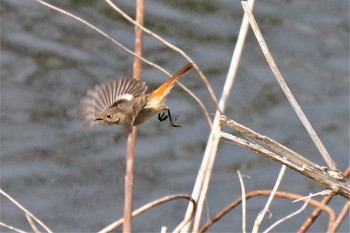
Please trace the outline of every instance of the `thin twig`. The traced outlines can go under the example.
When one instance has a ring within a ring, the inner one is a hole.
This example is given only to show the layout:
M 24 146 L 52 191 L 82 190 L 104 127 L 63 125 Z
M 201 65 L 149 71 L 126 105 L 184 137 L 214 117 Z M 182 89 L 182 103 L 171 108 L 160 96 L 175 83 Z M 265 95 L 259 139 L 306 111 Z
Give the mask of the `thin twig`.
M 176 195 L 172 195 L 164 197 L 149 203 L 139 208 L 132 213 L 132 217 L 135 217 L 146 211 L 151 209 L 157 206 L 174 200 L 181 199 L 185 199 L 189 200 L 192 207 L 192 213 L 190 216 L 189 220 L 185 221 L 189 221 L 193 215 L 195 211 L 196 207 L 196 203 L 194 199 L 190 196 L 186 194 L 178 194 Z M 118 220 L 109 225 L 97 233 L 106 233 L 112 231 L 118 227 L 123 223 L 124 219 L 122 218 Z
M 31 217 L 26 213 L 25 214 L 26 218 L 28 222 L 32 228 L 33 232 L 37 233 L 41 233 L 40 232 L 37 228 Z
M 308 200 L 309 202 L 310 198 L 302 205 L 303 206 L 294 212 L 290 214 L 285 217 L 280 219 L 273 224 L 264 231 L 264 233 L 268 233 L 269 232 L 278 225 L 295 216 L 299 214 L 303 211 L 305 210 L 308 205 Z
M 238 175 L 241 187 L 242 199 L 242 232 L 245 233 L 246 231 L 246 194 L 244 182 L 239 170 L 237 170 Z
M 204 232 L 216 222 L 220 220 L 222 217 L 228 213 L 243 201 L 241 197 L 231 203 L 227 206 L 201 228 L 198 232 L 198 233 L 202 233 Z M 310 205 L 316 206 L 326 212 L 329 216 L 329 221 L 328 228 L 329 230 L 334 223 L 335 219 L 335 213 L 333 209 L 328 206 L 316 201 L 311 199 L 308 203 Z M 270 190 L 259 190 L 248 193 L 247 192 L 246 199 L 248 200 L 253 197 L 260 196 L 268 196 L 272 193 L 271 192 Z M 285 198 L 293 200 L 298 199 L 302 197 L 301 195 L 293 194 L 294 193 L 280 192 L 279 191 L 275 193 L 275 196 L 281 198 Z M 308 200 L 303 200 L 304 203 Z
M 350 202 L 349 202 L 345 203 L 345 204 L 343 208 L 336 219 L 333 225 L 331 232 L 336 232 L 339 227 L 345 218 L 349 213 L 350 207 Z
M 170 78 L 171 74 L 161 67 L 151 62 L 135 53 L 131 50 L 122 45 L 122 44 L 100 29 L 93 25 L 87 21 L 67 11 L 41 0 L 33 0 L 49 8 L 62 14 L 72 18 L 77 21 L 83 24 L 92 29 L 101 35 L 106 38 L 119 47 L 126 52 L 140 59 L 147 64 L 148 64 L 155 67 L 160 70 L 164 73 L 168 75 Z
M 0 194 L 4 195 L 7 199 L 8 199 L 15 205 L 25 213 L 27 214 L 33 219 L 49 233 L 52 233 L 52 231 L 41 221 L 30 212 L 14 199 L 8 194 L 1 189 L 0 190 Z
M 27 232 L 17 228 L 9 225 L 2 222 L 0 222 L 0 226 L 1 226 L 15 232 L 22 233 L 27 233 Z
M 280 184 L 285 173 L 287 167 L 284 165 L 282 166 L 277 179 L 274 186 L 270 196 L 263 210 L 258 215 L 255 221 L 252 232 L 255 233 L 257 233 L 265 215 L 269 208 Z
M 196 200 L 198 200 L 198 206 L 196 214 L 193 225 L 192 231 L 197 232 L 200 224 L 200 220 L 202 215 L 203 204 L 205 201 L 206 196 L 211 176 L 212 170 L 216 156 L 216 152 L 218 147 L 220 138 L 216 136 L 213 132 L 221 130 L 221 124 L 219 120 L 215 118 L 211 132 L 208 139 L 206 148 L 198 174 L 196 180 L 194 188 L 192 193 L 192 197 Z M 221 115 L 225 110 L 225 108 L 229 94 L 230 93 L 234 83 L 236 73 L 240 59 L 249 25 L 246 16 L 244 16 L 242 22 L 236 45 L 231 60 L 230 66 L 219 102 L 219 108 L 216 112 L 216 116 Z M 190 230 L 191 224 L 188 224 L 183 230 L 182 232 L 189 232 Z M 185 216 L 188 216 L 190 213 L 190 208 L 189 206 Z M 248 2 L 252 5 L 254 4 L 254 0 Z
M 302 197 L 302 198 L 292 201 L 295 202 L 299 202 L 303 200 L 310 199 L 308 198 L 313 198 L 317 196 L 327 196 L 332 195 L 332 191 L 330 190 L 326 190 L 328 189 L 315 193 L 311 193 L 308 195 Z
M 192 199 L 190 199 L 192 206 L 192 214 L 188 216 L 188 218 L 183 219 L 181 223 L 174 229 L 173 233 L 177 233 L 182 231 L 181 230 L 185 227 L 188 222 L 190 222 L 193 217 L 196 210 L 196 204 L 193 198 L 191 196 L 190 198 Z
M 251 11 L 251 7 L 245 1 L 241 1 L 242 5 L 245 12 L 248 16 L 250 24 L 257 39 L 265 57 L 276 79 L 291 105 L 302 123 L 309 134 L 314 143 L 326 162 L 330 169 L 334 171 L 338 171 L 335 163 L 334 162 L 318 136 L 299 105 L 288 87 L 281 74 L 270 52 L 257 24 L 253 15 Z
M 304 223 L 297 232 L 299 233 L 303 233 L 307 231 L 311 226 L 317 218 L 321 213 L 322 212 L 321 209 L 317 208 L 316 208 L 310 216 Z M 334 197 L 332 196 L 325 196 L 321 202 L 322 204 L 327 205 L 329 201 Z

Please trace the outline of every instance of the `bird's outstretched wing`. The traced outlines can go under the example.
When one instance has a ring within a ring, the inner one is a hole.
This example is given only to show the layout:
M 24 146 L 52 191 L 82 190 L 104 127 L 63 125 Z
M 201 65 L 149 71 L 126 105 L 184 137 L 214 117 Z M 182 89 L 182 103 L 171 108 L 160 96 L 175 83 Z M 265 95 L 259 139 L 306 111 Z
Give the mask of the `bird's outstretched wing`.
M 144 95 L 147 88 L 145 82 L 127 78 L 123 78 L 111 82 L 95 86 L 94 90 L 88 90 L 86 96 L 81 99 L 79 108 L 78 109 L 78 117 L 82 122 L 86 126 L 93 127 L 97 126 L 101 126 L 105 124 L 101 121 L 94 121 L 99 115 L 102 112 L 111 107 L 117 107 L 119 103 L 124 103 L 136 97 Z

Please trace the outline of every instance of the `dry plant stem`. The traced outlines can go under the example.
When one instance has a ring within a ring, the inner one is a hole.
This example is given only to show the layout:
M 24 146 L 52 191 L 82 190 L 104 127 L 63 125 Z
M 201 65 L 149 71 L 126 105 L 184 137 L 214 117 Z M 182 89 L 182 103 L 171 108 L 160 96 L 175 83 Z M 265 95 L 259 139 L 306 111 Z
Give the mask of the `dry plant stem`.
M 346 179 L 340 181 L 332 176 L 332 175 L 329 171 L 325 170 L 320 166 L 308 160 L 304 157 L 279 143 L 268 137 L 260 134 L 222 115 L 219 120 L 224 124 L 252 139 L 264 144 L 273 150 L 280 158 L 275 161 L 286 161 L 286 165 L 291 168 L 303 174 L 310 178 L 313 177 L 312 179 L 323 186 L 331 190 L 335 193 L 338 193 L 344 197 L 350 200 L 350 189 L 349 182 L 346 182 Z M 329 178 L 324 179 L 324 177 L 330 177 L 331 181 Z M 234 137 L 230 139 L 233 139 L 238 137 Z M 323 183 L 327 183 L 324 186 Z M 321 176 L 318 174 L 323 174 Z
M 202 233 L 209 229 L 210 225 L 211 226 L 229 212 L 242 202 L 242 198 L 240 197 L 231 203 L 220 212 L 212 219 L 203 226 L 198 232 L 198 233 Z M 312 205 L 322 209 L 324 211 L 329 214 L 329 220 L 328 229 L 332 229 L 331 228 L 335 221 L 335 213 L 333 209 L 328 206 L 314 200 L 312 200 L 304 199 L 303 202 L 308 202 L 309 205 Z M 279 191 L 275 193 L 275 197 L 284 198 L 294 200 L 302 198 L 303 196 L 291 193 L 281 192 L 280 193 Z M 271 192 L 270 190 L 260 190 L 252 192 L 251 192 L 246 195 L 247 200 L 253 197 L 260 196 L 268 196 L 272 193 Z
M 192 197 L 198 202 L 198 206 L 195 217 L 192 230 L 193 232 L 197 232 L 200 224 L 200 220 L 202 215 L 202 211 L 204 203 L 210 180 L 211 174 L 215 159 L 217 150 L 219 143 L 219 138 L 213 132 L 221 130 L 221 122 L 216 118 L 214 120 L 213 127 L 209 136 L 201 165 L 196 180 L 194 188 L 192 193 Z M 246 16 L 244 16 L 242 22 L 240 30 L 235 49 L 233 53 L 230 66 L 219 103 L 219 108 L 216 113 L 217 116 L 224 112 L 227 100 L 232 88 L 243 48 L 248 28 L 248 22 Z M 190 232 L 190 223 L 181 231 L 184 232 Z M 190 209 L 188 207 L 185 217 L 187 217 L 190 213 Z M 253 7 L 254 0 L 248 1 Z
M 1 189 L 0 190 L 0 194 L 4 195 L 7 199 L 8 199 L 15 205 L 34 220 L 49 233 L 52 233 L 52 231 L 43 223 L 36 217 L 25 208 L 19 203 L 9 195 Z
M 149 203 L 136 210 L 132 213 L 132 217 L 135 217 L 146 211 L 151 209 L 157 206 L 174 200 L 181 199 L 186 199 L 190 201 L 192 208 L 192 216 L 195 211 L 196 207 L 196 203 L 192 197 L 186 194 L 178 194 L 176 195 L 170 195 Z M 123 218 L 122 218 L 118 220 L 109 225 L 100 231 L 99 232 L 99 233 L 103 233 L 110 232 L 114 230 L 122 224 L 124 220 Z M 184 223 L 183 221 L 179 226 L 183 225 Z M 189 218 L 189 219 L 185 221 L 188 221 L 192 218 Z
M 322 209 L 316 208 L 310 216 L 304 223 L 300 228 L 298 231 L 298 233 L 303 233 L 307 231 L 316 220 L 319 215 L 320 215 Z M 331 199 L 334 197 L 332 196 L 325 196 L 321 202 L 322 204 L 327 205 Z M 349 177 L 350 175 L 350 167 L 348 167 L 344 174 L 345 177 Z M 337 225 L 336 223 L 335 225 Z M 339 220 L 339 217 L 338 218 Z
M 263 220 L 265 215 L 269 208 L 280 184 L 284 175 L 286 170 L 286 166 L 284 165 L 282 166 L 275 184 L 273 189 L 265 206 L 263 210 L 258 215 L 255 221 L 252 232 L 255 233 L 259 232 L 259 228 Z
M 311 215 L 304 223 L 300 228 L 298 231 L 298 233 L 303 233 L 307 231 L 312 225 L 320 214 L 321 214 L 322 210 L 318 208 L 316 208 Z M 321 202 L 323 205 L 327 205 L 329 201 L 334 197 L 332 196 L 325 196 Z
M 269 232 L 278 225 L 288 220 L 289 219 L 290 219 L 299 214 L 305 210 L 308 204 L 308 201 L 311 199 L 307 199 L 307 200 L 303 205 L 303 206 L 294 212 L 290 214 L 285 217 L 280 219 L 273 224 L 264 231 L 263 233 L 265 233 Z
M 138 58 L 147 64 L 158 69 L 164 73 L 171 78 L 171 74 L 161 67 L 149 61 L 141 56 L 138 55 L 124 46 L 119 42 L 106 33 L 101 30 L 85 20 L 69 12 L 52 5 L 44 1 L 38 0 L 33 0 L 49 8 L 62 14 L 72 18 L 77 21 L 83 24 L 92 29 L 106 38 L 119 47 L 126 52 Z
M 248 141 L 243 139 L 224 132 L 219 131 L 215 133 L 226 140 L 238 145 L 242 146 L 259 154 L 263 156 L 285 165 L 292 169 L 313 180 L 326 189 L 332 191 L 334 195 L 338 194 L 347 199 L 350 200 L 350 187 L 347 179 L 340 180 L 336 179 L 329 174 L 325 171 L 321 170 L 314 166 L 302 165 L 301 166 L 297 163 L 294 162 L 299 160 L 292 161 L 285 158 L 285 157 L 270 151 L 257 144 Z
M 311 194 L 307 195 L 300 199 L 296 200 L 293 201 L 295 202 L 300 202 L 302 200 L 310 198 L 313 198 L 317 196 L 328 196 L 333 195 L 333 192 L 327 189 L 323 190 L 319 192 L 313 193 L 309 193 Z
M 126 166 L 125 187 L 124 217 L 123 233 L 128 233 L 132 232 L 132 220 L 133 198 L 134 175 L 135 153 L 135 148 L 137 132 L 137 128 L 134 126 L 132 131 L 128 138 Z M 135 54 L 142 56 L 143 36 L 143 32 L 137 27 L 135 27 Z M 144 21 L 144 0 L 137 0 L 136 9 L 136 21 L 142 25 Z M 135 80 L 141 80 L 142 62 L 138 57 L 134 57 L 133 72 L 133 76 Z
M 334 162 L 318 136 L 308 120 L 288 87 L 281 74 L 270 52 L 257 24 L 252 13 L 248 4 L 244 1 L 242 1 L 242 5 L 245 12 L 248 16 L 250 24 L 257 39 L 265 57 L 275 77 L 293 108 L 297 115 L 309 134 L 314 143 L 326 162 L 330 169 L 334 171 L 338 171 L 335 163 Z
M 242 232 L 245 233 L 246 231 L 246 197 L 245 199 L 246 195 L 246 194 L 244 182 L 239 170 L 237 170 L 238 175 L 241 187 L 242 197 L 243 197 L 242 200 Z
M 20 233 L 27 233 L 27 232 L 22 230 L 9 225 L 2 222 L 0 222 L 0 226 L 3 226 L 1 227 L 6 228 L 12 231 Z
M 304 157 L 299 154 L 266 136 L 258 133 L 238 123 L 233 120 L 226 117 L 225 115 L 220 116 L 220 121 L 224 124 L 235 130 L 252 139 L 264 144 L 270 148 L 284 160 L 288 161 L 291 166 L 293 166 L 302 173 L 304 172 L 308 172 L 308 170 L 317 171 L 318 173 L 322 173 L 331 177 L 335 179 L 341 183 L 340 188 L 342 187 L 345 188 L 341 191 L 341 195 L 350 200 L 350 189 L 348 181 L 345 178 L 341 180 L 337 179 L 332 176 L 332 173 L 324 169 L 320 166 L 308 160 Z M 333 187 L 332 191 L 336 193 L 337 187 Z M 321 183 L 325 182 L 322 180 L 317 180 Z M 342 178 L 345 175 L 341 174 Z M 337 184 L 334 185 L 337 186 Z
M 140 57 L 142 56 L 143 40 L 143 32 L 139 27 L 135 27 L 135 54 L 136 54 Z M 144 21 L 144 0 L 137 0 L 136 9 L 136 20 L 138 24 L 143 25 Z M 141 78 L 142 65 L 142 61 L 138 57 L 134 57 L 133 70 L 133 75 L 134 79 L 140 80 Z
M 178 81 L 179 86 L 187 92 L 197 103 L 201 109 L 205 116 L 207 120 L 208 124 L 210 128 L 211 130 L 212 128 L 212 123 L 213 125 L 211 118 L 210 119 L 209 114 L 206 108 L 200 99 L 190 90 L 184 85 Z
M 223 115 L 220 116 L 220 121 L 224 124 L 233 129 L 239 132 L 247 137 L 257 141 L 264 144 L 270 148 L 276 153 L 297 164 L 301 167 L 307 165 L 307 166 L 316 167 L 320 170 L 322 170 L 322 167 L 308 160 L 302 156 L 288 148 L 268 137 L 264 135 L 262 135 L 250 129 Z
M 339 227 L 345 218 L 349 213 L 350 207 L 350 203 L 349 202 L 345 203 L 345 204 L 343 208 L 339 214 L 333 225 L 333 227 L 331 229 L 332 232 L 336 232 Z
M 133 197 L 134 173 L 134 169 L 135 147 L 137 131 L 137 128 L 133 126 L 132 132 L 129 134 L 127 142 L 126 163 L 125 183 L 124 198 L 124 216 L 123 233 L 128 233 L 132 232 L 132 219 L 133 201 Z
M 161 67 L 156 65 L 155 64 L 140 56 L 135 53 L 124 46 L 119 42 L 106 33 L 101 30 L 85 20 L 69 12 L 59 8 L 44 1 L 38 0 L 33 0 L 49 8 L 62 14 L 72 18 L 77 21 L 83 24 L 92 29 L 106 38 L 128 53 L 133 55 L 133 56 L 137 57 L 147 64 L 154 66 L 158 69 L 165 73 L 169 76 L 171 76 L 168 72 Z
M 37 228 L 31 217 L 26 213 L 25 215 L 28 222 L 32 228 L 33 232 L 37 233 L 41 233 L 40 232 Z

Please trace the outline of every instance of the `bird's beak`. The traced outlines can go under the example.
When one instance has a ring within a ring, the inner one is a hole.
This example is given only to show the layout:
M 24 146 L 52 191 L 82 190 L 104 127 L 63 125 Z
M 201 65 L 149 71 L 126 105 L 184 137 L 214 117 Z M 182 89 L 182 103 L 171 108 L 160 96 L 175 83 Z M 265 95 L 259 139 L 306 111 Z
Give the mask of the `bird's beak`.
M 97 121 L 104 120 L 102 118 L 97 118 L 93 121 Z

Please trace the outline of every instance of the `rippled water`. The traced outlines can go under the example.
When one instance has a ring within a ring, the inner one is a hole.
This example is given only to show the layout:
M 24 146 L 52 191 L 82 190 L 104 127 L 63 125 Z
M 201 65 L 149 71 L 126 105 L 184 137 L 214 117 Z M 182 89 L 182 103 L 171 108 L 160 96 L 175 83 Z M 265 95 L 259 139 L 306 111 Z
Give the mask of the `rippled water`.
M 126 138 L 118 127 L 95 130 L 84 129 L 76 119 L 75 113 L 80 99 L 88 89 L 99 83 L 122 76 L 131 76 L 133 58 L 93 31 L 67 17 L 49 10 L 33 1 L 6 0 L 1 3 L 1 187 L 36 215 L 55 232 L 94 232 L 122 216 Z M 285 79 L 340 169 L 345 170 L 349 162 L 349 1 L 271 1 L 257 2 L 255 13 L 269 47 Z M 168 194 L 191 193 L 209 132 L 207 123 L 195 101 L 177 86 L 167 101 L 183 128 L 172 128 L 165 122 L 160 122 L 155 118 L 139 128 L 136 161 L 135 208 Z M 146 1 L 146 25 L 187 52 L 204 71 L 218 96 L 221 92 L 242 15 L 240 1 L 203 1 L 191 4 L 195 1 Z M 269 70 L 254 37 L 250 31 L 235 86 L 231 95 L 227 112 L 228 116 L 283 143 L 321 165 L 325 164 L 289 105 Z M 236 169 L 251 178 L 246 180 L 247 191 L 272 188 L 279 166 L 242 148 L 223 142 L 220 147 L 208 195 L 209 217 L 241 195 Z M 102 1 L 55 1 L 60 6 L 81 16 L 108 33 L 129 48 L 133 48 L 133 27 L 116 14 Z M 134 230 L 157 231 L 165 224 L 170 230 L 181 220 L 186 208 L 186 202 L 166 204 L 134 220 Z M 148 36 L 144 37 L 144 56 L 174 73 L 186 63 L 183 58 Z M 280 189 L 304 195 L 322 190 L 319 186 L 292 171 L 288 171 Z M 1 221 L 30 231 L 24 215 L 1 197 Z M 206 89 L 195 72 L 191 71 L 182 81 L 199 96 L 213 113 L 214 108 Z M 239 214 L 236 210 L 213 227 L 213 231 L 241 231 Z M 153 90 L 168 77 L 145 64 L 142 77 Z M 264 226 L 296 209 L 288 202 L 279 202 L 271 208 L 273 215 Z M 281 226 L 278 231 L 295 231 L 311 209 L 294 220 Z M 265 199 L 248 202 L 249 219 L 254 219 Z M 120 7 L 133 15 L 134 6 L 130 3 L 121 3 Z M 327 218 L 323 222 L 315 224 L 313 231 L 325 231 Z M 336 209 L 343 204 L 336 200 L 333 205 Z M 344 223 L 341 231 L 350 231 Z M 281 210 L 280 203 L 289 207 Z

